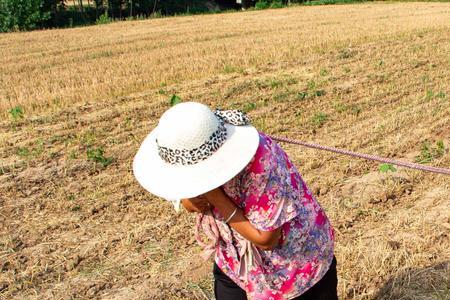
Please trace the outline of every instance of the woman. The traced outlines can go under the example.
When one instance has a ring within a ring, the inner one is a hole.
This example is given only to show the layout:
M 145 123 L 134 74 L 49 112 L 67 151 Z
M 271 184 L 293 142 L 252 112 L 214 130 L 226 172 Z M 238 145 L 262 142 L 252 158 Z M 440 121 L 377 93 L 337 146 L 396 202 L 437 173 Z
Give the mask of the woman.
M 214 276 L 215 280 L 215 295 L 217 300 L 262 299 L 304 299 L 327 300 L 337 299 L 337 280 L 333 230 L 325 214 L 284 151 L 266 135 L 257 131 L 244 114 L 238 111 L 212 111 L 204 104 L 189 102 L 176 105 L 164 113 L 157 126 L 143 142 L 134 160 L 134 174 L 143 187 L 149 191 L 168 200 L 183 199 L 182 204 L 188 211 L 198 213 L 197 231 L 202 231 L 213 242 L 207 245 L 198 237 L 199 244 L 205 247 L 205 256 L 215 254 Z

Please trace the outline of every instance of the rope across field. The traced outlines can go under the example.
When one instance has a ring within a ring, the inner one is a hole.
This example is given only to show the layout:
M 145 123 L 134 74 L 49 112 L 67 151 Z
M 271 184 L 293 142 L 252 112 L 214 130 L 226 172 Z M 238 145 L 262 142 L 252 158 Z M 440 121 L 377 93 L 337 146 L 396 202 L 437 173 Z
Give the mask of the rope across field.
M 299 145 L 315 149 L 322 150 L 353 157 L 358 158 L 390 164 L 423 171 L 441 174 L 450 175 L 450 169 L 443 168 L 423 165 L 415 163 L 396 160 L 373 155 L 354 152 L 348 150 L 335 148 L 334 147 L 324 146 L 318 144 L 305 142 L 285 137 L 271 136 L 272 139 L 276 141 Z

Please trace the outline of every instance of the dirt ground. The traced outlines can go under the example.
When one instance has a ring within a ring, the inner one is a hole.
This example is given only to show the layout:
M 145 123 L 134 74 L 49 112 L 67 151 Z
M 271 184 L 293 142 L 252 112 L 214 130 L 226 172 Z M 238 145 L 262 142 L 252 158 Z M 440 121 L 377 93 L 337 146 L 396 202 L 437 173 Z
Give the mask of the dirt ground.
M 141 141 L 156 124 L 161 113 L 170 107 L 169 100 L 174 93 L 184 101 L 194 100 L 222 108 L 238 108 L 248 112 L 257 128 L 268 133 L 368 153 L 449 168 L 450 161 L 450 4 L 371 4 L 306 8 L 302 7 L 268 11 L 157 20 L 159 28 L 170 30 L 173 22 L 228 20 L 243 16 L 250 18 L 270 17 L 273 27 L 284 23 L 286 30 L 275 43 L 285 51 L 285 59 L 270 56 L 271 51 L 261 52 L 265 60 L 258 61 L 254 52 L 245 61 L 257 60 L 255 64 L 205 67 L 206 72 L 171 80 L 179 72 L 158 73 L 165 81 L 154 86 L 140 86 L 139 92 L 131 92 L 126 88 L 105 91 L 89 86 L 95 76 L 87 72 L 92 61 L 80 62 L 80 82 L 66 80 L 68 96 L 56 104 L 42 95 L 52 90 L 37 78 L 5 88 L 1 93 L 24 107 L 24 117 L 7 114 L 8 102 L 1 102 L 5 110 L 0 125 L 0 299 L 212 299 L 211 262 L 203 262 L 199 256 L 200 250 L 193 237 L 193 215 L 183 212 L 177 214 L 170 204 L 145 192 L 134 179 L 131 168 L 132 159 Z M 289 145 L 283 145 L 332 221 L 337 237 L 336 248 L 340 299 L 450 299 L 450 177 L 399 168 L 394 172 L 380 173 L 379 164 Z M 308 48 L 312 55 L 297 55 L 292 38 L 294 31 L 308 24 L 301 20 L 285 25 L 285 15 L 292 20 L 308 13 L 317 18 L 315 25 L 327 28 L 337 36 L 335 40 Z M 32 60 L 34 70 L 46 72 L 58 58 L 65 59 L 65 44 L 61 43 L 59 52 L 52 52 L 53 58 L 40 66 L 34 56 L 44 51 L 41 46 L 30 46 L 27 54 L 9 54 L 2 62 L 13 62 L 15 55 Z M 355 23 L 351 29 L 329 19 L 333 12 L 345 19 L 345 9 L 349 25 L 353 18 L 360 21 L 358 11 L 378 17 L 367 22 L 387 25 L 386 30 L 366 28 L 363 23 Z M 121 31 L 116 23 L 102 28 L 109 32 L 108 40 L 125 35 L 127 26 L 148 27 L 154 21 L 126 22 Z M 30 32 L 0 36 L 1 47 L 7 50 L 18 40 L 31 38 Z M 2 82 L 12 84 L 15 72 L 14 65 L 2 66 Z M 265 41 L 258 26 L 253 42 L 257 48 Z M 210 42 L 221 41 L 231 36 L 214 36 L 215 29 L 209 28 Z M 59 72 L 47 73 L 49 82 L 55 83 L 57 75 L 67 76 Z M 83 101 L 74 100 L 77 85 L 85 97 Z M 53 32 L 32 32 L 36 40 Z M 344 31 L 354 30 L 352 36 L 339 36 L 340 27 Z M 416 16 L 418 21 L 405 24 L 404 19 Z M 209 63 L 209 56 L 206 62 L 197 57 L 192 64 Z M 159 41 L 169 43 L 174 36 L 169 35 Z M 59 37 L 62 31 L 54 31 L 57 40 L 67 38 Z M 52 96 L 60 93 L 53 85 Z M 155 72 L 162 72 L 162 66 L 155 66 Z M 33 96 L 40 105 L 32 106 Z M 22 90 L 23 99 L 14 93 Z

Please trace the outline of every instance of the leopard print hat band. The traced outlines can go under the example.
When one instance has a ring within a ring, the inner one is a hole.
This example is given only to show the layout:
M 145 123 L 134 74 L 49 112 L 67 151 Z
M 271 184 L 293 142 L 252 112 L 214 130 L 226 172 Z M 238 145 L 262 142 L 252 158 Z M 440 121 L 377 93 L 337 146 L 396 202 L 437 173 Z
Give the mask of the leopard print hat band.
M 250 125 L 250 120 L 248 116 L 243 112 L 239 110 L 227 110 L 215 109 L 214 113 L 219 119 L 229 124 L 237 126 L 241 126 Z
M 250 125 L 250 119 L 244 112 L 237 110 L 226 110 L 216 109 L 214 112 L 219 121 L 219 125 L 216 131 L 212 134 L 207 141 L 198 147 L 193 149 L 172 149 L 158 145 L 158 155 L 166 162 L 175 165 L 193 165 L 208 158 L 221 147 L 227 138 L 227 131 L 225 125 L 227 123 L 236 126 L 241 126 Z

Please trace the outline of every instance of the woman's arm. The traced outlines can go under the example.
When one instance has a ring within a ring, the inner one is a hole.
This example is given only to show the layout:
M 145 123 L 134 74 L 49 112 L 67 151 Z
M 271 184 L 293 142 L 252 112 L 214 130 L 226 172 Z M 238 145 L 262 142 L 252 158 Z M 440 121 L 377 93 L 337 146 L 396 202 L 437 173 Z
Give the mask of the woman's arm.
M 205 194 L 204 195 L 206 199 L 212 206 L 216 207 L 221 214 L 225 219 L 232 215 L 237 207 L 237 210 L 233 217 L 228 222 L 230 226 L 241 234 L 245 238 L 263 250 L 271 250 L 277 246 L 281 235 L 281 227 L 273 231 L 262 231 L 255 228 L 244 215 L 244 212 L 238 207 L 234 203 L 219 187 Z

